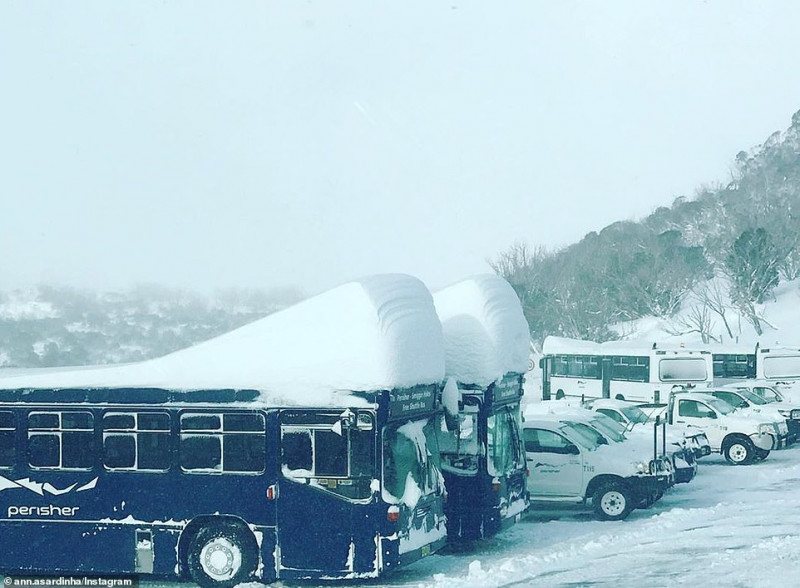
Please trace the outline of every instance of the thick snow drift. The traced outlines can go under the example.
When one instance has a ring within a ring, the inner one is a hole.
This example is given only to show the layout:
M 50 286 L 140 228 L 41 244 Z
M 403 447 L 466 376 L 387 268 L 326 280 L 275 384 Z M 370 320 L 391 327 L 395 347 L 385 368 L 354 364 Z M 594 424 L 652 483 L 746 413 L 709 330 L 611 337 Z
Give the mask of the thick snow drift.
M 5 376 L 0 369 L 0 388 L 89 388 L 134 387 L 177 389 L 201 389 L 222 388 L 262 390 L 265 402 L 276 404 L 342 405 L 352 403 L 353 398 L 340 392 L 389 389 L 441 382 L 444 376 L 444 353 L 441 327 L 429 292 L 423 283 L 411 276 L 390 274 L 369 277 L 343 285 L 211 340 L 157 359 L 119 366 L 22 372 L 16 370 Z
M 486 386 L 508 372 L 525 373 L 527 369 L 530 340 L 529 329 L 519 300 L 513 289 L 504 279 L 490 273 L 469 278 L 434 293 L 436 310 L 441 320 L 445 343 L 446 373 L 460 382 Z

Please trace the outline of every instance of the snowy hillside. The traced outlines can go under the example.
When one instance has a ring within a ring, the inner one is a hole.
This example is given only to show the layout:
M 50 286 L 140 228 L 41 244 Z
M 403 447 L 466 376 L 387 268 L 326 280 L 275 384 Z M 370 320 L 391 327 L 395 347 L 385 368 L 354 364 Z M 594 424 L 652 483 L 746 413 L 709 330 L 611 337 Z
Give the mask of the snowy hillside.
M 800 279 L 782 283 L 776 287 L 771 297 L 755 307 L 764 333 L 758 336 L 752 323 L 736 309 L 729 296 L 727 283 L 723 277 L 702 284 L 685 300 L 676 314 L 668 319 L 650 316 L 613 325 L 612 329 L 623 339 L 641 339 L 651 341 L 667 341 L 679 343 L 739 344 L 743 346 L 753 346 L 758 342 L 764 345 L 800 346 Z M 709 300 L 709 292 L 718 295 L 717 300 Z
M 0 291 L 0 367 L 46 367 L 68 365 L 88 365 L 138 361 L 162 355 L 223 333 L 276 311 L 300 299 L 295 292 L 232 290 L 209 296 L 158 287 L 140 287 L 125 291 L 101 293 L 43 286 L 24 290 Z

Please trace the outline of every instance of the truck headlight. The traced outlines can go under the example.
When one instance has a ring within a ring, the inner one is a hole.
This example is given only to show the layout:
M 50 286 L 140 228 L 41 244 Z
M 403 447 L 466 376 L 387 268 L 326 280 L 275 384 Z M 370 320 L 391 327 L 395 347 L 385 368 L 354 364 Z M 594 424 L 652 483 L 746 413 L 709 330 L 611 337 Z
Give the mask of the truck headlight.
M 649 466 L 643 462 L 638 462 L 636 465 L 636 469 L 638 473 L 643 474 L 649 473 Z
M 762 435 L 766 434 L 770 434 L 772 431 L 772 426 L 769 424 L 760 424 L 758 427 L 758 433 Z

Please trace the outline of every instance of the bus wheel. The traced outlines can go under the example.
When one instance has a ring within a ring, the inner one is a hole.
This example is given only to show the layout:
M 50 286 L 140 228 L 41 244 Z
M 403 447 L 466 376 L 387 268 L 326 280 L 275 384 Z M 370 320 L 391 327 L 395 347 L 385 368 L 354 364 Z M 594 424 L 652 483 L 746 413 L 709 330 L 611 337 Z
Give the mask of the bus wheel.
M 195 536 L 189 547 L 187 559 L 188 568 L 193 581 L 203 587 L 231 588 L 251 578 L 255 573 L 258 563 L 258 555 L 255 539 L 249 531 L 238 526 L 218 524 L 202 528 Z
M 751 463 L 755 457 L 755 445 L 748 439 L 743 437 L 738 439 L 738 437 L 727 443 L 723 450 L 723 454 L 728 462 L 735 465 L 745 465 Z
M 617 521 L 625 519 L 634 507 L 632 500 L 631 494 L 627 487 L 622 483 L 612 482 L 601 486 L 594 494 L 592 500 L 593 509 L 597 517 L 601 520 Z
M 615 397 L 616 400 L 623 401 L 625 400 L 624 396 L 621 394 L 617 394 Z
M 555 399 L 558 400 L 563 399 L 565 396 L 565 394 L 563 390 L 561 389 L 559 389 L 556 393 Z

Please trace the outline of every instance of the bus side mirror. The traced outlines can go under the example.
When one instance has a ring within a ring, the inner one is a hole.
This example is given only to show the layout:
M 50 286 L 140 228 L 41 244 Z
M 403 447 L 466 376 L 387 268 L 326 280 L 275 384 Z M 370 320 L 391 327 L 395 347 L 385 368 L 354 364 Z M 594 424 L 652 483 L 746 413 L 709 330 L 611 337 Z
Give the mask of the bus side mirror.
M 545 360 L 544 358 L 540 358 L 538 362 L 538 364 L 539 368 L 543 369 L 545 365 Z

